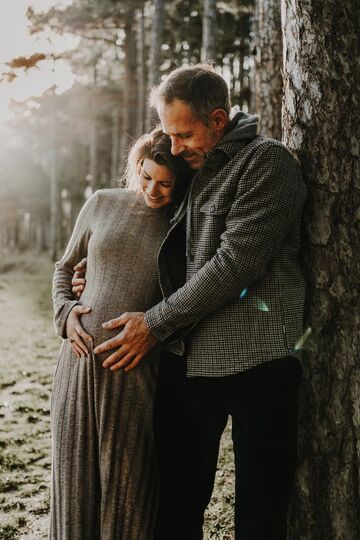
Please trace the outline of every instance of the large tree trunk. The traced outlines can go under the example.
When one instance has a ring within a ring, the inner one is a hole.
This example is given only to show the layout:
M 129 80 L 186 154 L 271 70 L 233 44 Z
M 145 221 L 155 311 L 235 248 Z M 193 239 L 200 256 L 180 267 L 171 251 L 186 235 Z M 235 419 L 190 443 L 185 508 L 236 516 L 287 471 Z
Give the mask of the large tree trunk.
M 202 36 L 201 59 L 202 63 L 210 60 L 215 60 L 216 52 L 216 48 L 217 20 L 216 22 L 217 9 L 216 0 L 203 0 Z
M 159 82 L 160 70 L 161 48 L 163 39 L 165 8 L 165 0 L 155 0 L 154 12 L 152 26 L 149 58 L 148 79 L 148 94 L 151 90 Z M 147 130 L 151 128 L 157 120 L 157 116 L 154 110 L 147 106 L 146 125 Z
M 298 477 L 290 519 L 290 538 L 294 540 L 354 540 L 360 538 L 360 494 L 359 490 L 360 456 L 360 287 L 360 245 L 359 82 L 356 66 L 358 61 L 360 22 L 360 5 L 358 0 L 345 0 L 341 2 L 320 2 L 316 0 L 282 0 L 285 104 L 283 114 L 284 141 L 300 159 L 309 194 L 305 217 L 306 237 L 303 261 L 308 285 L 306 323 L 313 331 L 305 364 L 301 421 Z
M 280 0 L 257 0 L 256 13 L 257 28 L 255 90 L 255 106 L 256 112 L 260 114 L 260 120 L 259 131 L 263 134 L 281 140 L 281 114 L 283 85 L 282 76 L 282 45 L 281 22 L 281 5 Z

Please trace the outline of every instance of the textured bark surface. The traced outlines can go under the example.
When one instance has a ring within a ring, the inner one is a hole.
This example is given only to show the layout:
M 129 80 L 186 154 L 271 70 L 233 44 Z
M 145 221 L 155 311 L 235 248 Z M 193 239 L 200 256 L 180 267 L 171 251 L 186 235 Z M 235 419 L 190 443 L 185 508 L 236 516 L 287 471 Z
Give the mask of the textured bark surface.
M 260 116 L 259 132 L 276 139 L 281 140 L 281 113 L 283 88 L 282 71 L 282 43 L 281 20 L 281 4 L 280 0 L 257 0 L 256 9 L 257 36 L 256 53 L 255 94 L 255 107 L 256 111 Z
M 304 364 L 305 369 L 301 410 L 301 425 L 299 447 L 299 469 L 290 519 L 290 538 L 294 540 L 355 540 L 360 538 L 360 503 L 359 480 L 360 448 L 360 248 L 360 201 L 359 118 L 360 105 L 359 62 L 360 5 L 358 0 L 346 0 L 342 2 L 313 0 L 282 0 L 282 13 L 284 48 L 284 79 L 285 101 L 283 123 L 285 142 L 300 159 L 309 194 L 304 223 L 305 235 L 303 265 L 308 284 L 307 325 L 313 330 Z
M 152 88 L 159 83 L 160 72 L 161 48 L 163 38 L 165 10 L 165 0 L 155 0 L 154 12 L 151 33 L 151 40 L 149 57 L 148 80 L 148 96 Z M 147 111 L 146 126 L 148 129 L 158 122 L 156 111 L 149 107 L 148 106 Z
M 146 77 L 145 52 L 145 36 L 144 13 L 144 9 L 139 9 L 137 15 L 137 30 L 136 34 L 137 52 L 137 68 L 138 90 L 137 98 L 138 102 L 137 134 L 138 138 L 145 130 L 146 102 L 147 99 L 146 94 L 146 84 L 147 86 Z
M 135 8 L 133 4 L 128 2 L 126 11 L 125 34 L 125 46 L 124 50 L 125 54 L 125 88 L 123 104 L 122 131 L 120 139 L 120 147 L 119 176 L 121 177 L 124 171 L 128 148 L 136 137 L 137 123 L 137 108 L 138 104 L 137 83 L 137 56 L 136 29 Z
M 201 59 L 202 63 L 210 60 L 215 60 L 216 54 L 216 36 L 217 28 L 216 21 L 217 5 L 216 0 L 203 0 L 202 36 Z

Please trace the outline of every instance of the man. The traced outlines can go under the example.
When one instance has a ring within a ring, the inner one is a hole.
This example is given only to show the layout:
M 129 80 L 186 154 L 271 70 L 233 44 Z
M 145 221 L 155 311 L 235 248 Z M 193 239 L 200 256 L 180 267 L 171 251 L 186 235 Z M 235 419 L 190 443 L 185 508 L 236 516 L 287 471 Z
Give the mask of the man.
M 230 120 L 230 102 L 225 81 L 207 64 L 176 69 L 152 92 L 152 104 L 157 108 L 164 132 L 171 138 L 173 154 L 182 156 L 196 173 L 184 202 L 176 212 L 159 254 L 159 274 L 164 300 L 145 313 L 127 313 L 103 325 L 108 328 L 120 328 L 119 335 L 96 348 L 95 352 L 114 351 L 103 364 L 111 369 L 133 369 L 157 342 L 164 342 L 167 352 L 163 353 L 157 409 L 156 426 L 160 473 L 160 501 L 155 540 L 198 540 L 202 538 L 203 515 L 212 493 L 220 439 L 230 413 L 235 457 L 236 481 L 235 520 L 236 540 L 285 540 L 287 509 L 295 472 L 296 441 L 297 393 L 301 370 L 296 342 L 301 338 L 304 285 L 297 261 L 300 237 L 301 212 L 305 199 L 305 190 L 295 162 L 282 143 L 256 135 L 257 118 L 241 112 Z M 186 257 L 183 276 L 181 269 L 185 250 Z

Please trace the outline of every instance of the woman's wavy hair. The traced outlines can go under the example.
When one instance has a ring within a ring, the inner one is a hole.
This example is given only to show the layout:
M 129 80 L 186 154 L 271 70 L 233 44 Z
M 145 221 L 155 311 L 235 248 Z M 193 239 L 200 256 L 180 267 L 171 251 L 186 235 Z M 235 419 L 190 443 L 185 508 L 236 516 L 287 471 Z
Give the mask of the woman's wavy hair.
M 160 127 L 157 127 L 150 132 L 143 135 L 134 143 L 129 152 L 126 169 L 122 181 L 128 189 L 135 191 L 140 192 L 139 177 L 139 168 L 146 159 L 150 159 L 160 165 L 166 166 L 173 174 L 175 183 L 173 195 L 173 203 L 179 205 L 186 191 L 193 174 L 190 168 L 182 157 L 171 155 L 171 142 L 169 137 L 164 133 Z

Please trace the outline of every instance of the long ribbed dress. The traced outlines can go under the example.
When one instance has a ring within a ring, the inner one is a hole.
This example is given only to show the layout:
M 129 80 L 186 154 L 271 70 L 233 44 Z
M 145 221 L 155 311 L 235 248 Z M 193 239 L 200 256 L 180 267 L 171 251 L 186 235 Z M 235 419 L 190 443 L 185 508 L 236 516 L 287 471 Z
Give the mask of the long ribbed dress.
M 153 405 L 157 374 L 157 351 L 151 353 L 133 370 L 127 373 L 121 370 L 113 372 L 102 367 L 102 362 L 110 353 L 94 356 L 93 347 L 118 333 L 120 329 L 110 331 L 102 329 L 101 324 L 127 311 L 145 311 L 159 300 L 156 258 L 161 242 L 168 228 L 167 209 L 156 210 L 147 208 L 142 196 L 120 188 L 97 191 L 84 205 L 63 258 L 57 263 L 53 284 L 53 295 L 56 331 L 65 338 L 66 319 L 73 306 L 79 304 L 93 308 L 90 313 L 82 316 L 82 325 L 95 341 L 91 352 L 85 359 L 77 359 L 67 340 L 63 341 L 54 378 L 51 407 L 52 447 L 52 489 L 50 539 L 58 540 L 151 540 L 156 507 L 157 476 L 154 461 L 153 432 Z M 87 284 L 79 302 L 73 299 L 71 288 L 73 266 L 87 255 Z

